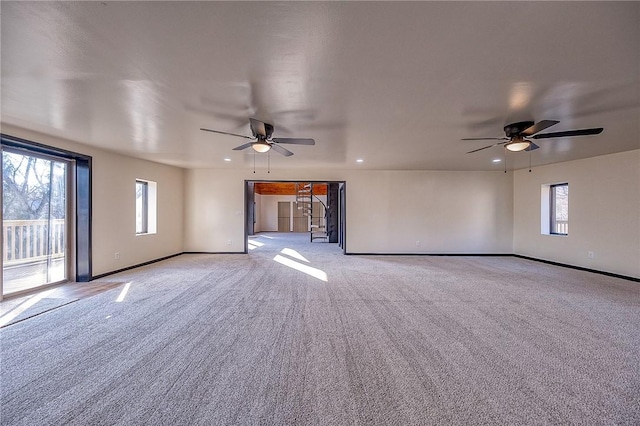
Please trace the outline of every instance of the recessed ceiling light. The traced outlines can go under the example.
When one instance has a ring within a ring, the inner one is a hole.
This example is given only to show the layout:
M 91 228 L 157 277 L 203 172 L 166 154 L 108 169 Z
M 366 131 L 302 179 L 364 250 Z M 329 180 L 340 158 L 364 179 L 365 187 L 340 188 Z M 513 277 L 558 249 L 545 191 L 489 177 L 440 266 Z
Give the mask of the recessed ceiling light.
M 224 161 L 227 162 L 231 162 L 231 159 L 229 158 L 224 158 Z
M 497 163 L 501 162 L 501 159 L 497 158 L 492 160 L 493 163 Z
M 357 163 L 361 163 L 365 160 L 361 159 L 357 159 L 356 161 Z

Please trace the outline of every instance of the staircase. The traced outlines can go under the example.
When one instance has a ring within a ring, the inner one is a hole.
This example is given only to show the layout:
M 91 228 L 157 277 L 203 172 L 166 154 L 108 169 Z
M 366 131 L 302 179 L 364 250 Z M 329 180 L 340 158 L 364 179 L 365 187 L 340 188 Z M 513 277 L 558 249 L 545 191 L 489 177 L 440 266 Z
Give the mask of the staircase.
M 313 195 L 313 183 L 296 183 L 296 204 L 298 209 L 301 210 L 304 216 L 309 218 L 309 230 L 311 242 L 317 241 L 328 242 L 328 236 L 326 226 L 326 205 L 318 197 Z

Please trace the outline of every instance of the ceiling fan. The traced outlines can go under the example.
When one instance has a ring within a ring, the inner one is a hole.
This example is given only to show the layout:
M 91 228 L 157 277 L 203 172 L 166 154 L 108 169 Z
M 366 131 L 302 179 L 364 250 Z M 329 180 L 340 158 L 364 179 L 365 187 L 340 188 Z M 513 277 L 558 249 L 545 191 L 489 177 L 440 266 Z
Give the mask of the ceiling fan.
M 466 153 L 472 153 L 497 146 L 502 145 L 508 150 L 515 152 L 524 151 L 531 151 L 540 148 L 529 139 L 543 139 L 558 138 L 600 134 L 604 128 L 597 128 L 583 129 L 539 134 L 537 133 L 559 123 L 559 121 L 553 120 L 543 120 L 536 123 L 533 121 L 526 121 L 509 124 L 504 127 L 506 137 L 498 138 L 466 138 L 461 140 L 498 140 L 503 141 L 497 143 L 473 150 Z
M 233 150 L 243 150 L 250 147 L 255 151 L 261 153 L 265 153 L 272 149 L 277 152 L 287 157 L 294 154 L 278 144 L 314 145 L 315 145 L 314 139 L 304 138 L 272 138 L 274 128 L 272 124 L 266 123 L 253 118 L 249 118 L 250 126 L 253 136 L 242 135 L 221 131 L 204 128 L 201 128 L 200 130 L 249 139 L 252 141 L 233 148 Z

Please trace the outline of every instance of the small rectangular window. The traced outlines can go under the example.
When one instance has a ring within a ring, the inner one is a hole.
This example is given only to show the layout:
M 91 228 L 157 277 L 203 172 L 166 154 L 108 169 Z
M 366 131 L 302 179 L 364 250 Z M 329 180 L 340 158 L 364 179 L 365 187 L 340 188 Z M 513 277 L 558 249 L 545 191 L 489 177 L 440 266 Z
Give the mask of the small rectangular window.
M 148 233 L 148 183 L 144 181 L 136 180 L 136 234 L 143 234 Z
M 569 208 L 568 197 L 569 197 L 568 190 L 568 183 L 562 184 L 550 185 L 550 234 L 568 235 L 568 212 Z
M 136 223 L 135 229 L 136 235 L 157 234 L 157 182 L 140 179 L 136 179 L 135 183 Z

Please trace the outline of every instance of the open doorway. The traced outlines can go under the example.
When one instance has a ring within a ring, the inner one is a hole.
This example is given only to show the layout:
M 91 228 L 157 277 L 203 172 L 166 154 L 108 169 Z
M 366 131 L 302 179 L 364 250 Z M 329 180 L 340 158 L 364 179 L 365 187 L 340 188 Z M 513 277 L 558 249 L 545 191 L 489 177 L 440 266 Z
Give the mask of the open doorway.
M 346 253 L 346 217 L 345 210 L 346 200 L 345 181 L 252 181 L 246 180 L 245 185 L 245 252 L 248 252 L 248 241 L 250 237 L 271 232 L 307 234 L 308 243 L 326 243 L 335 244 Z

